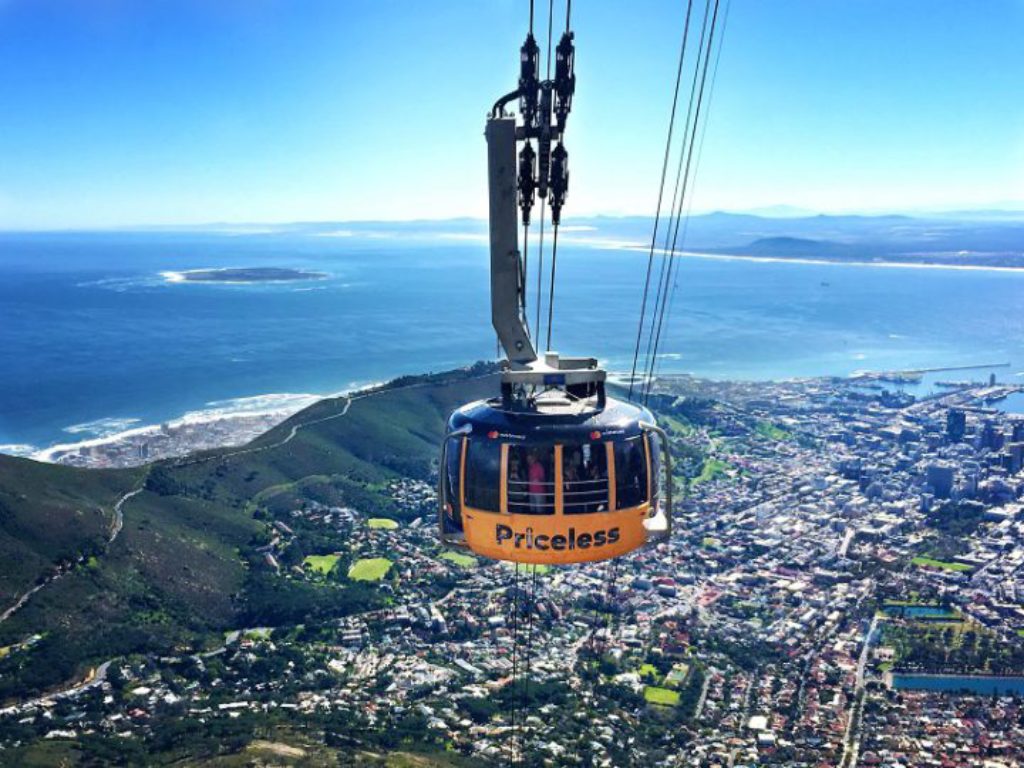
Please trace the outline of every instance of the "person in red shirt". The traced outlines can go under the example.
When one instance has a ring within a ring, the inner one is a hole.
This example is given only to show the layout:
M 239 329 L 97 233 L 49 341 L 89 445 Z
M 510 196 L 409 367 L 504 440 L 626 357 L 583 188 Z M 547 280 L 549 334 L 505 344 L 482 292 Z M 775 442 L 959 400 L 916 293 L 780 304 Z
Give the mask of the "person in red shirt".
M 543 465 L 532 452 L 527 455 L 528 475 L 528 486 L 531 514 L 546 514 L 546 490 L 545 485 L 546 473 Z

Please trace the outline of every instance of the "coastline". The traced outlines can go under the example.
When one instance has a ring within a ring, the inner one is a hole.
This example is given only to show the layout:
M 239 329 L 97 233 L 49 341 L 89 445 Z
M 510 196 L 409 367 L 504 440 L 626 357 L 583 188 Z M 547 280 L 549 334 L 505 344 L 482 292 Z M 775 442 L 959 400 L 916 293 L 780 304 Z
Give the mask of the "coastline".
M 144 424 L 101 434 L 81 440 L 53 444 L 44 448 L 23 444 L 0 445 L 0 453 L 32 459 L 36 461 L 88 468 L 118 468 L 136 466 L 160 459 L 173 458 L 208 449 L 244 445 L 300 411 L 321 400 L 347 395 L 379 384 L 371 382 L 357 384 L 338 392 L 322 394 L 306 393 L 275 393 L 208 402 L 203 408 L 189 411 L 180 416 L 158 424 Z M 73 434 L 89 431 L 89 424 L 138 424 L 138 419 L 98 419 L 93 422 L 66 427 L 64 431 Z
M 144 419 L 107 417 L 65 427 L 63 431 L 70 435 L 93 434 L 83 439 L 56 442 L 44 447 L 23 443 L 0 444 L 0 455 L 8 455 L 43 462 L 90 468 L 116 468 L 136 466 L 162 459 L 175 458 L 203 450 L 241 446 L 260 436 L 298 412 L 321 400 L 346 396 L 384 385 L 388 380 L 353 382 L 345 389 L 324 393 L 272 393 L 205 402 L 201 407 L 159 423 L 143 423 Z M 732 379 L 701 375 L 691 372 L 659 374 L 659 378 L 705 378 L 719 381 Z M 609 381 L 618 386 L 628 386 L 629 372 L 609 369 Z M 885 375 L 886 371 L 856 371 L 839 377 L 854 380 L 872 376 Z M 962 365 L 938 370 L 987 370 L 991 365 Z M 837 377 L 832 375 L 788 377 L 764 381 L 805 380 Z M 675 353 L 664 353 L 666 358 L 676 358 Z
M 738 254 L 710 253 L 697 251 L 678 251 L 677 257 L 692 258 L 723 261 L 739 261 L 759 263 L 772 263 L 869 268 L 902 269 L 918 269 L 1007 273 L 1024 274 L 1024 266 L 1018 267 L 994 266 L 971 264 L 949 264 L 934 262 L 869 261 L 859 260 L 845 260 L 818 258 L 744 255 Z M 623 241 L 620 245 L 611 241 L 601 245 L 594 244 L 590 246 L 602 250 L 622 250 L 649 253 L 650 248 L 639 243 Z M 662 248 L 655 248 L 654 253 L 664 256 L 670 253 Z

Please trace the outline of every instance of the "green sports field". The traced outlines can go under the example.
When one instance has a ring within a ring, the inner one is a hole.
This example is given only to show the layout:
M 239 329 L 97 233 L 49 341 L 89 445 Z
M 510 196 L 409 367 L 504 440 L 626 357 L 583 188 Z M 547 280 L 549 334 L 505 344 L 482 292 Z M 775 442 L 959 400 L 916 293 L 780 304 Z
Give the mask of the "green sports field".
M 348 577 L 353 580 L 364 581 L 378 581 L 384 578 L 392 566 L 392 562 L 385 558 L 365 558 L 357 561 L 351 566 L 348 573 Z
M 310 555 L 306 557 L 303 562 L 304 566 L 317 573 L 325 575 L 329 574 L 336 566 L 340 556 L 335 554 L 329 554 L 327 555 Z

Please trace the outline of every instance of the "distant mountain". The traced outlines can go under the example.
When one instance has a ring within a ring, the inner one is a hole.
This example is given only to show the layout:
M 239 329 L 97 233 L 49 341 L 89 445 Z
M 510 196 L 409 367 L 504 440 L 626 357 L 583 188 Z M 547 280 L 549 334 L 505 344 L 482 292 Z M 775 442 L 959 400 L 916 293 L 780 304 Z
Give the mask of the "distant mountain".
M 818 258 L 866 261 L 879 260 L 927 263 L 1024 267 L 1024 215 L 1008 210 L 977 211 L 922 215 L 803 215 L 803 210 L 784 208 L 761 209 L 776 215 L 762 216 L 751 213 L 715 212 L 691 216 L 680 232 L 677 250 L 784 258 L 804 258 L 813 253 Z M 442 220 L 303 222 L 280 224 L 212 224 L 183 228 L 164 227 L 146 230 L 147 238 L 181 231 L 214 237 L 247 238 L 362 238 L 385 254 L 397 241 L 405 245 L 469 242 L 486 248 L 487 222 L 481 219 L 458 218 Z M 563 223 L 563 242 L 570 246 L 625 247 L 650 248 L 655 222 L 651 216 L 566 216 Z M 653 244 L 659 250 L 669 245 L 670 221 L 661 217 Z M 126 230 L 124 237 L 142 236 Z
M 756 255 L 777 257 L 808 258 L 822 258 L 840 256 L 866 258 L 862 249 L 856 246 L 840 243 L 791 237 L 772 237 L 759 239 L 740 249 L 744 255 Z

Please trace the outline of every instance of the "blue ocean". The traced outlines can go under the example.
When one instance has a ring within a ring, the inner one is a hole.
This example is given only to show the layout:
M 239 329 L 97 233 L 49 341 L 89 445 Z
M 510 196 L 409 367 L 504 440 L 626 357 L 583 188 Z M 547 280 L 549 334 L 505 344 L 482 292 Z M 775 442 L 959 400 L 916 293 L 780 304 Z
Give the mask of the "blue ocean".
M 21 452 L 172 419 L 204 409 L 224 409 L 302 394 L 328 394 L 403 374 L 444 370 L 497 356 L 490 324 L 486 243 L 480 227 L 432 228 L 422 233 L 381 225 L 375 230 L 160 232 L 0 234 L 0 447 Z M 908 268 L 694 257 L 682 261 L 675 298 L 661 345 L 658 370 L 718 378 L 773 379 L 883 370 L 1008 363 L 997 375 L 1017 383 L 1024 364 L 1024 273 L 980 269 Z M 612 370 L 630 370 L 647 253 L 566 235 L 559 249 L 553 347 L 564 354 L 596 355 Z M 170 281 L 164 273 L 194 269 L 282 267 L 325 273 L 323 280 L 256 284 L 206 284 Z

